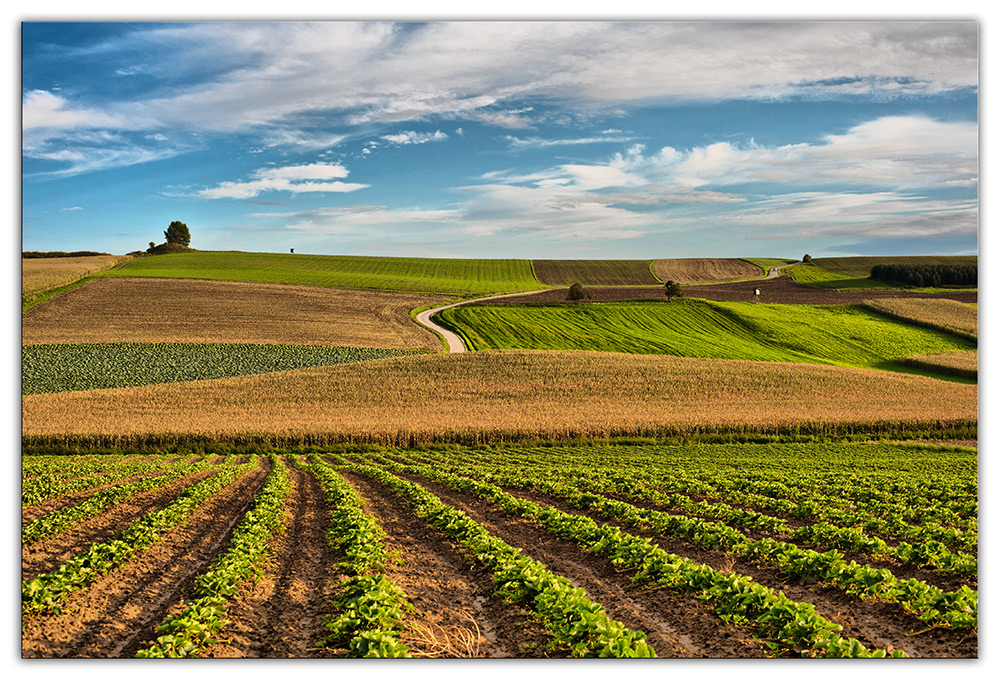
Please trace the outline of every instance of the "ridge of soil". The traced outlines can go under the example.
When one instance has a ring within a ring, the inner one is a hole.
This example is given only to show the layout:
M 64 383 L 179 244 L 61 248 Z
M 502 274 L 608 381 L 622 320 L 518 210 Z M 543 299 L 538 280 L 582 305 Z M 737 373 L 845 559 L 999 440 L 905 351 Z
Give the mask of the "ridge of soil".
M 546 648 L 551 639 L 546 630 L 525 610 L 494 594 L 492 576 L 482 568 L 470 567 L 467 555 L 443 533 L 412 512 L 406 502 L 394 492 L 375 481 L 361 475 L 344 472 L 343 476 L 365 499 L 365 511 L 375 517 L 386 533 L 385 546 L 399 555 L 400 560 L 387 565 L 386 574 L 407 593 L 407 598 L 416 610 L 401 638 L 415 656 L 454 656 L 499 658 L 549 656 Z
M 659 658 L 751 658 L 768 656 L 768 649 L 744 629 L 724 623 L 705 604 L 693 597 L 665 589 L 651 590 L 632 582 L 628 575 L 617 572 L 609 560 L 587 553 L 571 541 L 560 538 L 522 518 L 514 517 L 472 496 L 415 475 L 399 475 L 430 490 L 444 501 L 461 510 L 506 542 L 521 549 L 524 554 L 548 566 L 554 573 L 566 577 L 576 586 L 584 588 L 589 598 L 603 606 L 609 616 L 633 630 L 642 630 Z
M 736 571 L 776 591 L 780 591 L 794 601 L 810 603 L 827 619 L 843 626 L 842 636 L 856 638 L 870 648 L 902 648 L 909 656 L 943 658 L 976 658 L 978 645 L 976 633 L 942 628 L 928 629 L 927 625 L 895 603 L 859 599 L 835 588 L 818 583 L 802 583 L 792 577 L 783 574 L 776 568 L 761 565 L 746 559 L 731 556 L 722 551 L 709 551 L 680 538 L 666 537 L 654 532 L 639 530 L 602 517 L 597 512 L 583 512 L 558 499 L 541 494 L 515 489 L 504 489 L 511 495 L 554 507 L 567 513 L 587 516 L 599 523 L 622 528 L 625 532 L 648 539 L 666 552 L 686 558 L 698 564 L 705 564 L 719 571 Z M 908 641 L 904 646 L 897 646 L 900 640 Z
M 209 469 L 198 472 L 175 481 L 167 486 L 138 494 L 108 508 L 104 512 L 71 526 L 64 531 L 22 547 L 22 579 L 29 579 L 51 570 L 93 544 L 110 538 L 119 531 L 123 530 L 140 517 L 175 500 L 184 488 L 200 482 L 218 471 Z
M 155 627 L 162 622 L 171 605 L 181 599 L 210 561 L 223 552 L 235 526 L 264 482 L 266 460 L 261 466 L 248 472 L 210 498 L 190 516 L 142 554 L 97 579 L 88 587 L 69 596 L 62 614 L 32 616 L 22 621 L 22 657 L 59 658 L 107 658 L 130 657 L 156 637 Z

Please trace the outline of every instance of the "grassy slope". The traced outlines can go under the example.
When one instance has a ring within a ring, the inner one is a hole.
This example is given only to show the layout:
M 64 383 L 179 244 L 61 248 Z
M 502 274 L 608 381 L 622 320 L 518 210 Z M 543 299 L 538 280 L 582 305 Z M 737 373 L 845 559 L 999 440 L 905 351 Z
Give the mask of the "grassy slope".
M 580 283 L 585 286 L 590 285 L 616 286 L 623 285 L 656 285 L 661 282 L 650 272 L 651 260 L 532 260 L 532 265 L 539 281 L 549 286 L 570 286 L 574 283 Z
M 253 253 L 221 251 L 203 251 L 193 253 L 173 254 L 137 259 L 112 272 L 107 276 L 188 278 L 302 285 L 364 290 L 377 290 L 469 296 L 537 289 L 544 287 L 535 280 L 528 260 L 498 260 L 328 256 L 297 254 Z
M 809 263 L 805 263 L 783 270 L 784 273 L 800 283 L 816 287 L 837 290 L 849 290 L 893 287 L 886 283 L 868 278 L 872 266 L 879 264 L 926 264 L 930 265 L 947 264 L 977 264 L 977 256 L 899 256 L 897 257 L 856 257 L 834 258 L 815 258 Z M 929 291 L 938 289 L 919 289 Z
M 681 300 L 668 303 L 657 302 L 510 306 L 464 306 L 444 311 L 438 317 L 460 331 L 475 349 L 579 349 L 714 358 L 816 363 L 899 370 L 897 360 L 907 355 L 971 349 L 974 345 L 954 336 L 893 321 L 859 308 L 839 306 L 799 306 Z
M 772 268 L 796 262 L 797 260 L 792 259 L 772 258 L 742 258 L 743 260 L 756 266 L 762 269 L 765 273 Z

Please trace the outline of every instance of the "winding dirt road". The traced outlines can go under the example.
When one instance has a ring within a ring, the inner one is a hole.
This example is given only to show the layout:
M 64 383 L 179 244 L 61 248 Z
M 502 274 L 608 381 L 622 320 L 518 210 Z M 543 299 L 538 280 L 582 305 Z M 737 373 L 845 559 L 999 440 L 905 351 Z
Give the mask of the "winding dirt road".
M 416 317 L 417 323 L 441 335 L 445 340 L 446 348 L 448 353 L 462 353 L 468 351 L 463 341 L 458 335 L 432 321 L 431 317 L 444 310 L 463 305 L 517 296 L 521 297 L 543 292 L 548 289 L 541 289 L 536 291 L 512 293 L 467 300 L 429 309 L 419 313 Z

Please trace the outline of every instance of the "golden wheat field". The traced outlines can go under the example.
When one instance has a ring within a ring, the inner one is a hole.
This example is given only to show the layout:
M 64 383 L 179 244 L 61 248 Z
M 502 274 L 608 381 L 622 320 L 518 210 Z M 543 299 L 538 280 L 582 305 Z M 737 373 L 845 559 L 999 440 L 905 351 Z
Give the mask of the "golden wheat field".
M 978 306 L 952 300 L 939 298 L 904 298 L 900 297 L 865 301 L 865 306 L 885 314 L 968 337 L 974 340 L 978 338 Z
M 741 259 L 731 258 L 710 259 L 706 258 L 682 258 L 680 259 L 660 259 L 654 260 L 651 266 L 651 270 L 656 277 L 662 281 L 672 280 L 682 284 L 707 283 L 762 276 L 764 272 L 760 268 Z
M 22 268 L 22 295 L 26 295 L 50 290 L 73 282 L 92 274 L 108 269 L 130 257 L 109 255 L 107 256 L 26 258 L 21 260 Z
M 22 344 L 122 342 L 219 342 L 330 345 L 439 351 L 442 343 L 435 335 L 411 321 L 409 309 L 450 300 L 437 296 L 331 289 L 314 287 L 184 279 L 145 279 L 109 278 L 92 281 L 24 312 L 22 319 Z
M 913 355 L 907 357 L 903 360 L 909 365 L 921 368 L 927 368 L 932 370 L 943 369 L 951 374 L 975 378 L 978 374 L 978 350 L 970 350 L 968 351 L 956 351 L 933 354 Z
M 840 367 L 593 352 L 545 351 L 494 351 L 455 355 L 429 354 L 234 378 L 93 391 L 32 395 L 23 397 L 23 435 L 89 434 L 127 437 L 153 433 L 184 433 L 225 438 L 268 432 L 280 435 L 335 435 L 346 440 L 386 442 L 434 440 L 455 433 L 556 438 L 648 433 L 660 428 L 712 425 L 784 426 L 798 423 L 871 422 L 919 423 L 977 417 L 977 387 L 912 375 Z

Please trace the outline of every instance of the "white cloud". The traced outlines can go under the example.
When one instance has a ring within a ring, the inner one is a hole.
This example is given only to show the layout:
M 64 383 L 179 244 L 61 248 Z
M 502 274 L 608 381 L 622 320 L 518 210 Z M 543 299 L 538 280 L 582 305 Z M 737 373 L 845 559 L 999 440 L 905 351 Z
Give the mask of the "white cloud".
M 225 181 L 214 187 L 198 191 L 195 195 L 211 199 L 224 198 L 247 199 L 268 191 L 286 191 L 294 193 L 332 192 L 337 193 L 349 192 L 369 187 L 365 184 L 340 182 L 338 178 L 344 178 L 349 174 L 349 170 L 338 164 L 315 163 L 309 164 L 259 169 L 252 174 L 253 179 L 246 181 Z
M 606 136 L 554 139 L 545 139 L 538 137 L 521 138 L 507 134 L 504 138 L 513 149 L 536 148 L 545 148 L 554 146 L 569 145 L 582 145 L 608 143 L 627 143 L 634 139 L 630 137 L 616 136 L 611 136 L 601 133 Z
M 425 133 L 413 131 L 404 131 L 399 133 L 383 135 L 379 138 L 386 142 L 392 144 L 399 146 L 404 145 L 419 144 L 442 141 L 448 139 L 448 135 L 438 130 L 432 133 Z

